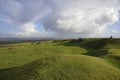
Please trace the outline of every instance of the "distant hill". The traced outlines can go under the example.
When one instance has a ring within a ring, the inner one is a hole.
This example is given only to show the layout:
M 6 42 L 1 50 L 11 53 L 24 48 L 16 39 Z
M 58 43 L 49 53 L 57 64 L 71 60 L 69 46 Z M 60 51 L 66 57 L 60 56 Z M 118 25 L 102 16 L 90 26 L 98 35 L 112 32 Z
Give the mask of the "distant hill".
M 15 43 L 28 42 L 32 42 L 41 41 L 52 40 L 54 39 L 48 38 L 0 38 L 0 44 L 11 44 Z

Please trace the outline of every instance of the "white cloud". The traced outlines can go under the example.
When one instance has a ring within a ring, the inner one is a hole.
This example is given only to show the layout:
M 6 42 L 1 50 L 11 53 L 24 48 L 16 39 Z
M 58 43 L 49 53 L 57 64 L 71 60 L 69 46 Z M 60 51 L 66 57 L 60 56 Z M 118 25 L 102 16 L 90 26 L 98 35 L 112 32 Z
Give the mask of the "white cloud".
M 18 35 L 23 36 L 30 36 L 39 32 L 35 29 L 36 25 L 32 23 L 28 23 L 23 25 L 20 27 L 20 28 L 22 32 L 16 33 L 16 35 L 17 35 L 20 36 Z
M 18 36 L 30 37 L 37 36 L 45 36 L 45 34 L 49 36 L 48 34 L 58 37 L 63 37 L 61 36 L 72 38 L 78 37 L 84 35 L 91 36 L 95 36 L 93 35 L 99 36 L 101 32 L 102 34 L 107 26 L 107 25 L 111 25 L 118 21 L 119 20 L 119 16 L 118 12 L 120 9 L 120 4 L 119 0 L 90 0 L 92 1 L 86 0 L 0 0 L 0 21 L 2 21 L 10 24 L 17 27 L 17 28 L 21 31 L 15 34 Z M 39 21 L 42 22 L 46 30 L 46 32 L 41 32 L 36 29 L 36 25 L 34 23 L 35 21 Z M 52 31 L 54 32 L 49 32 Z M 80 34 L 79 36 L 77 35 Z
M 30 37 L 37 38 L 41 37 L 42 38 L 53 38 L 53 36 L 55 36 L 54 32 L 44 31 L 39 31 L 36 29 L 36 25 L 33 23 L 27 23 L 23 25 L 20 27 L 21 32 L 16 33 L 15 36 L 18 37 L 22 37 L 20 38 L 25 37 L 29 38 Z
M 119 20 L 118 10 L 119 10 L 118 0 L 112 1 L 114 0 L 105 0 L 107 1 L 101 0 L 90 0 L 92 1 L 86 0 L 65 0 L 67 1 L 61 0 L 56 0 L 58 1 L 51 0 L 54 1 L 55 7 L 57 4 L 57 6 L 50 15 L 52 15 L 49 17 L 48 15 L 47 19 L 43 20 L 45 27 L 56 31 L 60 34 L 62 33 L 63 34 L 70 33 L 66 35 L 70 35 L 75 33 L 84 34 L 88 34 L 88 36 L 100 35 L 100 33 L 103 33 L 105 29 L 108 25 L 112 25 L 113 24 Z
M 112 30 L 113 35 L 114 34 L 118 34 L 119 32 L 116 30 Z
M 108 9 L 104 10 L 103 14 L 96 19 L 96 23 L 101 26 L 101 25 L 105 25 L 106 26 L 108 24 L 113 24 L 119 20 L 119 16 L 118 12 L 113 9 L 115 8 L 110 8 L 112 9 Z

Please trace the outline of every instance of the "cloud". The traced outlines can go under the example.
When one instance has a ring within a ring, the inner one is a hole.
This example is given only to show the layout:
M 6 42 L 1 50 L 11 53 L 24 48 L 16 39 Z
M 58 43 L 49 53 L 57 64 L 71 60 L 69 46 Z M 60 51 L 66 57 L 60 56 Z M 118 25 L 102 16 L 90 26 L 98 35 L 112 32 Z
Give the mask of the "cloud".
M 35 33 L 38 33 L 38 30 L 34 29 L 36 28 L 36 24 L 35 26 L 34 22 L 48 14 L 51 9 L 46 5 L 44 0 L 35 0 L 37 1 L 31 0 L 1 0 L 0 7 L 0 21 L 6 22 L 7 23 L 11 25 L 20 30 L 20 32 L 16 33 L 15 37 L 16 36 L 22 36 L 26 37 L 24 36 L 29 37 L 27 36 L 32 37 L 34 33 L 34 35 L 38 35 Z M 44 6 L 45 5 L 47 6 Z
M 44 20 L 43 20 L 45 27 L 49 28 L 53 30 L 56 30 L 57 32 L 64 33 L 62 32 L 67 33 L 65 32 L 70 33 L 82 33 L 89 34 L 99 32 L 101 32 L 101 30 L 105 29 L 106 26 L 110 24 L 114 24 L 117 20 L 118 22 L 118 9 L 116 5 L 117 3 L 117 1 L 108 0 L 105 2 L 98 0 L 92 0 L 90 3 L 89 0 L 71 0 L 67 1 L 69 0 L 63 1 L 65 0 L 59 0 L 61 1 L 57 0 L 59 1 L 54 1 L 54 2 L 57 6 L 54 10 L 52 14 L 51 12 L 51 16 Z M 52 24 L 49 26 L 47 25 Z
M 20 30 L 21 31 L 15 34 L 17 36 L 32 37 L 34 36 L 39 37 L 43 35 L 44 36 L 50 34 L 52 38 L 53 37 L 58 37 L 64 38 L 62 37 L 69 38 L 73 38 L 81 36 L 92 36 L 97 35 L 97 36 L 101 33 L 103 33 L 107 26 L 113 24 L 119 20 L 119 16 L 120 4 L 119 0 L 90 0 L 92 1 L 86 0 L 0 0 L 0 21 L 2 21 L 12 25 Z M 36 29 L 35 21 L 40 21 L 43 25 L 46 30 L 45 32 L 42 32 Z
M 28 24 L 24 24 L 19 28 L 23 31 L 15 34 L 17 35 L 20 36 L 18 35 L 23 36 L 30 36 L 39 32 L 35 29 L 36 25 L 32 23 L 26 23 Z
M 119 15 L 118 12 L 113 9 L 115 8 L 110 8 L 112 9 L 107 9 L 103 12 L 104 14 L 100 16 L 96 19 L 96 24 L 100 25 L 113 24 L 118 21 L 119 16 L 118 18 Z
M 12 34 L 14 33 L 1 32 L 0 33 L 0 38 L 14 38 L 16 36 Z
M 37 1 L 31 0 L 1 0 L 0 8 L 1 12 L 0 15 L 1 13 L 1 20 L 4 20 L 4 17 L 8 18 L 6 20 L 6 21 L 12 24 L 16 25 L 25 24 L 29 22 L 33 22 L 39 19 L 48 13 L 49 11 L 50 10 L 48 6 L 44 6 L 45 4 L 44 5 L 44 0 L 35 0 Z
M 92 0 L 90 3 L 89 0 L 67 0 L 65 1 L 61 0 L 59 1 L 54 1 L 55 6 L 58 5 L 54 9 L 48 17 L 47 15 L 47 19 L 45 18 L 44 17 L 43 23 L 46 28 L 49 29 L 57 31 L 57 33 L 61 34 L 61 36 L 70 37 L 78 37 L 77 34 L 79 34 L 80 38 L 83 34 L 84 36 L 85 37 L 99 37 L 104 35 L 105 36 L 104 32 L 107 26 L 110 25 L 111 25 L 118 21 L 119 16 L 118 12 L 119 8 L 118 5 L 119 7 L 117 0 L 116 1 L 108 0 L 104 1 L 100 0 Z M 74 35 L 76 32 L 76 36 Z
M 118 34 L 118 31 L 114 30 L 111 31 L 113 32 L 111 33 Z

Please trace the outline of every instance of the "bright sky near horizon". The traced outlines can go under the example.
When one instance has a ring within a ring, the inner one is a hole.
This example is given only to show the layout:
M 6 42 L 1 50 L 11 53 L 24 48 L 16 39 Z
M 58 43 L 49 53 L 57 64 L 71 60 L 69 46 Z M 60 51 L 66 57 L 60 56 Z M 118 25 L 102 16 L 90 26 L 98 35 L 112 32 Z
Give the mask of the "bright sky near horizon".
M 114 37 L 120 38 L 120 0 L 0 0 L 0 38 L 6 38 L 4 37 L 15 38 L 70 38 L 89 37 L 110 37 L 111 35 Z

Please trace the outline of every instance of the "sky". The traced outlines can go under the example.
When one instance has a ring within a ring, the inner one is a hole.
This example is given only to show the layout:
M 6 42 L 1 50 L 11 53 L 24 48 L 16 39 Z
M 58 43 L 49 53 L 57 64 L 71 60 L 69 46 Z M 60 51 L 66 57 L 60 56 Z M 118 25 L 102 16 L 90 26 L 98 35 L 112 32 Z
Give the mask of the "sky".
M 91 38 L 98 37 L 96 38 L 103 37 L 108 37 L 112 36 L 116 38 L 120 38 L 120 0 L 0 0 L 0 38 L 56 38 L 61 39 L 66 38 L 77 38 L 86 37 Z

